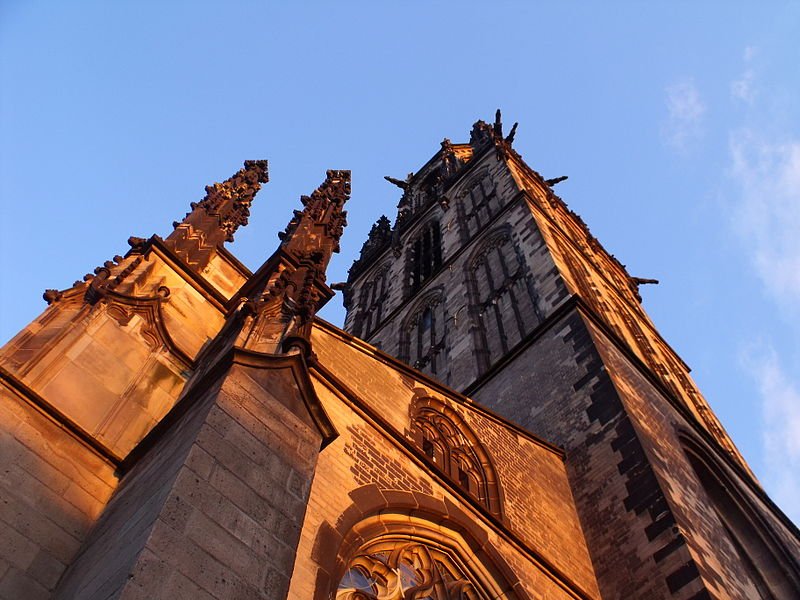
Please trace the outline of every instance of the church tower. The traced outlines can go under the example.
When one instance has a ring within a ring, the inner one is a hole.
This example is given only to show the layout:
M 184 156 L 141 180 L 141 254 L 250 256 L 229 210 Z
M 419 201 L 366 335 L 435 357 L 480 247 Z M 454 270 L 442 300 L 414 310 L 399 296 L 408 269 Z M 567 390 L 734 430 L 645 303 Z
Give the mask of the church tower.
M 499 110 L 493 124 L 477 121 L 466 144 L 443 141 L 440 149 L 422 168 L 403 179 L 385 178 L 403 190 L 394 227 L 384 215 L 373 227 L 343 286 L 347 311 L 345 329 L 532 432 L 565 448 L 569 480 L 603 598 L 793 598 L 800 589 L 800 543 L 797 529 L 769 499 L 689 376 L 689 369 L 657 331 L 641 306 L 638 285 L 649 282 L 633 276 L 595 240 L 584 223 L 552 190 L 562 178 L 545 179 L 525 164 L 512 146 L 517 124 L 504 136 Z
M 331 169 L 318 189 L 303 197 L 267 261 L 252 273 L 223 246 L 248 219 L 250 203 L 267 179 L 267 161 L 249 161 L 227 181 L 213 184 L 167 237 L 129 238 L 130 251 L 107 261 L 67 289 L 45 291 L 46 310 L 0 351 L 0 600 L 140 600 L 184 598 L 282 600 L 416 600 L 797 599 L 800 588 L 800 533 L 766 495 L 690 378 L 687 367 L 659 335 L 641 307 L 636 280 L 593 238 L 584 224 L 551 190 L 559 180 L 543 180 L 512 148 L 516 125 L 505 136 L 498 111 L 494 124 L 477 121 L 465 145 L 443 140 L 441 149 L 415 174 L 389 181 L 403 189 L 396 221 L 379 218 L 344 284 L 328 286 L 324 275 L 346 225 L 351 172 Z M 340 288 L 348 311 L 345 331 L 314 316 Z

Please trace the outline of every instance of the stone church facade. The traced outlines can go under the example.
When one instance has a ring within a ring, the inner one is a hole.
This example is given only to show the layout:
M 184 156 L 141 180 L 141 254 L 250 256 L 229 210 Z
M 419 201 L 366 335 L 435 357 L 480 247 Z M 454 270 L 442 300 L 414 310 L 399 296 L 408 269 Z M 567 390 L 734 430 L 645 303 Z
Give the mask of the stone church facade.
M 544 180 L 512 149 L 516 126 L 505 136 L 498 112 L 494 123 L 476 122 L 466 144 L 443 141 L 440 149 L 420 170 L 404 179 L 386 178 L 403 190 L 395 223 L 384 216 L 375 224 L 346 283 L 327 285 L 324 274 L 345 227 L 350 173 L 330 170 L 319 188 L 302 199 L 272 256 L 253 273 L 223 246 L 248 219 L 250 203 L 268 177 L 266 161 L 249 161 L 231 179 L 211 186 L 168 237 L 131 238 L 125 256 L 115 256 L 67 290 L 46 290 L 47 310 L 0 351 L 0 520 L 0 598 L 367 599 L 734 598 L 795 598 L 800 596 L 800 532 L 769 499 L 689 376 L 687 367 L 656 330 L 639 303 L 638 280 L 604 249 L 553 190 L 558 180 Z M 337 289 L 343 293 L 347 314 L 344 331 L 314 316 Z

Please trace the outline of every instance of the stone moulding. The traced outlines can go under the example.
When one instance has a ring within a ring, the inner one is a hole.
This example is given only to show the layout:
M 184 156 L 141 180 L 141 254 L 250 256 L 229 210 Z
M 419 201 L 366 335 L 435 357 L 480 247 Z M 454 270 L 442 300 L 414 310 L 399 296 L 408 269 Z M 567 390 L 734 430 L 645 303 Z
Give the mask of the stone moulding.
M 188 391 L 123 460 L 118 469 L 121 476 L 126 473 L 155 446 L 162 437 L 189 411 L 194 407 L 207 389 L 213 385 L 236 365 L 264 371 L 288 369 L 294 378 L 305 407 L 311 420 L 322 436 L 321 450 L 339 435 L 317 397 L 308 373 L 308 367 L 302 353 L 280 354 L 266 354 L 234 347 L 221 355 L 196 381 L 190 381 Z M 274 397 L 280 401 L 280 395 Z
M 316 363 L 310 366 L 312 373 L 318 377 L 319 381 L 342 399 L 365 419 L 387 435 L 409 458 L 417 463 L 444 488 L 457 497 L 474 512 L 472 517 L 467 517 L 465 513 L 448 500 L 443 500 L 449 509 L 437 515 L 435 523 L 459 514 L 463 515 L 463 525 L 467 526 L 478 517 L 499 535 L 510 542 L 573 598 L 588 599 L 593 598 L 568 576 L 551 563 L 537 550 L 528 546 L 503 522 L 483 505 L 443 475 L 438 475 L 437 471 L 429 469 L 420 449 L 402 434 L 396 431 L 355 394 L 352 390 L 325 367 Z M 425 506 L 417 500 L 421 493 L 386 490 L 381 491 L 374 483 L 352 493 L 364 494 L 365 502 L 360 500 L 337 521 L 337 530 L 346 531 L 341 528 L 343 523 L 351 524 L 357 521 L 359 515 L 379 513 L 384 509 L 402 507 L 418 510 Z M 557 448 L 547 444 L 523 430 L 523 436 L 557 454 L 563 459 L 563 452 Z M 493 416 L 490 412 L 465 398 L 464 400 L 481 413 Z M 371 497 L 377 504 L 372 512 L 362 510 Z M 485 532 L 475 524 L 471 524 L 470 530 L 485 536 Z M 511 429 L 517 430 L 512 424 L 506 424 Z M 414 372 L 414 376 L 422 378 L 420 373 Z M 441 505 L 442 500 L 432 499 Z M 432 380 L 431 387 L 438 387 Z M 319 600 L 329 596 L 317 596 Z
M 169 300 L 169 289 L 165 286 L 159 286 L 157 296 L 139 297 L 131 296 L 112 291 L 106 292 L 106 298 L 108 314 L 122 326 L 126 325 L 134 315 L 139 315 L 144 319 L 146 324 L 142 329 L 142 334 L 145 338 L 151 350 L 155 351 L 163 347 L 168 349 L 187 369 L 194 369 L 195 361 L 175 343 L 169 332 L 162 314 L 162 305 Z
M 319 529 L 313 547 L 312 556 L 329 578 L 330 590 L 318 590 L 313 600 L 323 600 L 333 596 L 350 560 L 364 543 L 382 535 L 416 535 L 425 540 L 452 546 L 455 540 L 461 540 L 453 549 L 462 554 L 479 559 L 485 567 L 484 582 L 489 574 L 501 585 L 500 591 L 513 591 L 510 597 L 525 600 L 530 598 L 523 588 L 519 578 L 490 543 L 487 532 L 476 523 L 474 518 L 446 498 L 438 498 L 421 493 L 392 490 L 382 490 L 374 483 L 356 489 L 348 493 L 353 502 L 338 518 L 334 527 L 329 522 Z M 515 546 L 570 598 L 589 600 L 593 598 L 566 575 L 557 569 L 536 552 L 526 547 L 508 530 L 500 534 Z
M 87 431 L 32 390 L 10 372 L 0 366 L 0 380 L 11 393 L 50 419 L 76 440 L 116 468 L 122 464 L 123 459 L 99 441 Z

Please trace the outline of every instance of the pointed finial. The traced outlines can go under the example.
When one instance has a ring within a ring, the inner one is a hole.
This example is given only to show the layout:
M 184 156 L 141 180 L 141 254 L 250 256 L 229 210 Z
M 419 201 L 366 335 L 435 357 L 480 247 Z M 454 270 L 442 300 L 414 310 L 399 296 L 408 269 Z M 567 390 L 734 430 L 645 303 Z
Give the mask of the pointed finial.
M 312 246 L 322 252 L 324 266 L 329 262 L 331 252 L 339 252 L 339 240 L 346 225 L 347 212 L 343 210 L 344 203 L 349 199 L 351 188 L 349 170 L 327 170 L 325 181 L 309 196 L 301 196 L 302 210 L 295 210 L 294 215 L 284 231 L 279 234 L 284 251 L 298 254 L 309 253 Z
M 505 139 L 506 143 L 510 145 L 513 143 L 516 132 L 518 126 L 518 122 L 515 122 L 512 127 L 508 135 Z
M 234 234 L 239 227 L 247 224 L 250 213 L 250 206 L 256 193 L 260 190 L 262 184 L 269 181 L 267 160 L 249 160 L 244 162 L 244 167 L 224 182 L 205 186 L 206 196 L 199 202 L 190 204 L 191 210 L 182 221 L 175 226 L 175 230 L 164 241 L 190 265 L 199 269 L 204 268 L 210 260 L 215 248 L 226 242 L 232 242 Z
M 243 309 L 255 317 L 250 332 L 240 334 L 248 349 L 271 353 L 278 351 L 287 352 L 295 346 L 309 358 L 310 348 L 310 326 L 316 311 L 328 298 L 325 284 L 326 270 L 333 252 L 339 252 L 339 240 L 346 225 L 346 212 L 343 208 L 351 193 L 350 170 L 328 170 L 325 181 L 308 196 L 301 196 L 302 210 L 295 210 L 293 218 L 280 237 L 282 242 L 277 252 L 290 260 L 273 262 L 274 270 L 264 272 L 259 284 L 252 288 Z
M 494 126 L 494 133 L 500 138 L 502 138 L 502 129 L 501 110 L 498 108 L 496 112 Z

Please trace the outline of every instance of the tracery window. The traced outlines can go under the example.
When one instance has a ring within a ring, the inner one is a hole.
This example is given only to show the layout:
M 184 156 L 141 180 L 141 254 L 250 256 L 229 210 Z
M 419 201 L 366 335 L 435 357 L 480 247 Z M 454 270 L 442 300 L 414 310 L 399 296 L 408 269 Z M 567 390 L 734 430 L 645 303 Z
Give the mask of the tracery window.
M 488 454 L 478 438 L 458 412 L 440 400 L 430 397 L 416 400 L 411 407 L 411 433 L 417 445 L 430 460 L 439 468 L 442 473 L 496 516 L 501 516 L 501 504 L 499 482 L 493 466 Z
M 501 208 L 495 184 L 490 174 L 483 172 L 468 183 L 460 194 L 459 212 L 469 237 L 476 235 L 479 231 L 489 223 L 492 218 Z
M 425 281 L 438 271 L 442 263 L 441 234 L 438 221 L 432 221 L 422 228 L 408 246 L 407 263 L 407 286 L 408 294 L 412 295 L 417 292 Z
M 489 598 L 445 550 L 417 542 L 384 541 L 374 544 L 351 560 L 350 565 L 338 587 L 336 600 L 484 600 Z
M 433 375 L 440 375 L 445 372 L 446 358 L 446 321 L 442 289 L 436 289 L 425 295 L 415 306 L 401 324 L 400 339 L 400 359 L 418 369 Z
M 366 339 L 373 333 L 380 323 L 385 313 L 385 302 L 388 296 L 389 284 L 388 280 L 389 266 L 385 265 L 379 269 L 375 275 L 365 283 L 361 289 L 358 306 L 360 311 L 354 329 L 354 335 Z
M 527 276 L 527 269 L 513 241 L 508 227 L 487 235 L 467 264 L 467 275 L 470 291 L 471 314 L 475 324 L 477 358 L 481 372 L 485 371 L 524 337 L 541 320 L 531 281 Z
M 340 600 L 481 600 L 504 598 L 508 600 L 531 600 L 519 577 L 488 540 L 475 538 L 472 518 L 453 504 L 446 513 L 424 508 L 415 502 L 406 506 L 401 498 L 402 507 L 387 503 L 370 505 L 362 518 L 343 531 L 339 552 L 323 561 L 328 573 L 334 574 L 329 597 Z

